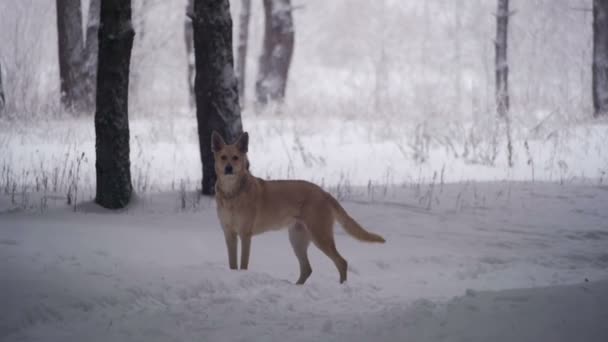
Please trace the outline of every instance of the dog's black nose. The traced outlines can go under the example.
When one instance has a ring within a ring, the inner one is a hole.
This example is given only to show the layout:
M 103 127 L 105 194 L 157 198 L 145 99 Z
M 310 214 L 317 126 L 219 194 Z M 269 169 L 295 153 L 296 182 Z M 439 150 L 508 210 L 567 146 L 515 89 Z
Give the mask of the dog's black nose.
M 233 168 L 229 163 L 225 168 L 225 174 L 233 174 Z

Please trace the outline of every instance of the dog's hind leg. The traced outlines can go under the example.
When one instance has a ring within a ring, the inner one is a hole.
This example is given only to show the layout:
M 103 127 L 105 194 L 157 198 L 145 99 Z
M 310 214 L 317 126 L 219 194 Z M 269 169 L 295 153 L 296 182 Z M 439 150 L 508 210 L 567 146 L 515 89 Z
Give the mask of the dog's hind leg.
M 317 247 L 333 261 L 339 271 L 340 279 L 340 283 L 344 283 L 347 279 L 347 262 L 339 253 L 336 248 L 333 233 L 333 218 L 330 213 L 326 213 L 319 209 L 315 218 L 311 220 L 311 224 L 307 224 L 312 240 Z
M 313 241 L 317 247 L 329 257 L 333 261 L 339 272 L 340 277 L 339 281 L 342 285 L 347 279 L 347 262 L 339 253 L 336 248 L 333 236 L 323 238 L 321 237 L 313 237 Z
M 309 233 L 306 228 L 302 223 L 296 223 L 291 227 L 289 229 L 289 238 L 294 251 L 299 263 L 300 269 L 300 274 L 299 278 L 295 284 L 301 285 L 305 283 L 305 282 L 311 274 L 312 270 L 308 257 L 307 253 L 308 247 L 310 243 L 310 237 Z

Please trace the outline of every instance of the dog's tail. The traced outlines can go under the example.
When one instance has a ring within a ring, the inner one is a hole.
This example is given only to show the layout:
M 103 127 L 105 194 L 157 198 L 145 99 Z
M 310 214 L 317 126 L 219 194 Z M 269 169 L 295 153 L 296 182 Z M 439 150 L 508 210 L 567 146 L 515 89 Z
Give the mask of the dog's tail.
M 369 232 L 362 227 L 351 217 L 348 214 L 345 210 L 335 198 L 329 194 L 326 194 L 330 202 L 335 216 L 337 220 L 348 234 L 361 241 L 370 242 L 384 243 L 387 241 L 379 235 Z

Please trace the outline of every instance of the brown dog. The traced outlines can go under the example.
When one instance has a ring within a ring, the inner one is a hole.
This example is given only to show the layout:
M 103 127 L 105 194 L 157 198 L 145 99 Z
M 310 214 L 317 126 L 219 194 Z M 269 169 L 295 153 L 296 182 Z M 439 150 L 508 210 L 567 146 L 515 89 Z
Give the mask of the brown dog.
M 334 262 L 339 272 L 341 284 L 347 279 L 347 262 L 338 252 L 335 245 L 333 233 L 334 220 L 338 221 L 347 233 L 361 241 L 385 243 L 381 236 L 368 232 L 349 216 L 336 199 L 316 185 L 306 181 L 286 180 L 266 181 L 249 174 L 247 157 L 248 145 L 248 133 L 244 132 L 234 144 L 228 146 L 217 132 L 212 133 L 212 148 L 215 159 L 215 169 L 218 177 L 216 184 L 216 199 L 218 216 L 224 232 L 228 251 L 229 267 L 237 270 L 237 235 L 241 241 L 241 269 L 247 269 L 252 236 L 267 231 L 289 227 L 289 238 L 300 265 L 300 274 L 297 284 L 303 284 L 312 273 L 307 254 L 307 249 L 311 241 Z

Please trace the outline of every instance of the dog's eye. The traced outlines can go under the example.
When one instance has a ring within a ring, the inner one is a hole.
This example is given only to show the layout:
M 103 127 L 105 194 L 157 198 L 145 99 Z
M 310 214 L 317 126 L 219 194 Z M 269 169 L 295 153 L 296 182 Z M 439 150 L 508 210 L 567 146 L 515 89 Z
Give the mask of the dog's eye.
M 237 161 L 239 159 L 238 156 L 233 156 L 232 159 L 233 161 Z
M 223 161 L 227 160 L 227 156 L 226 155 L 222 155 L 221 158 L 221 160 L 225 160 Z

